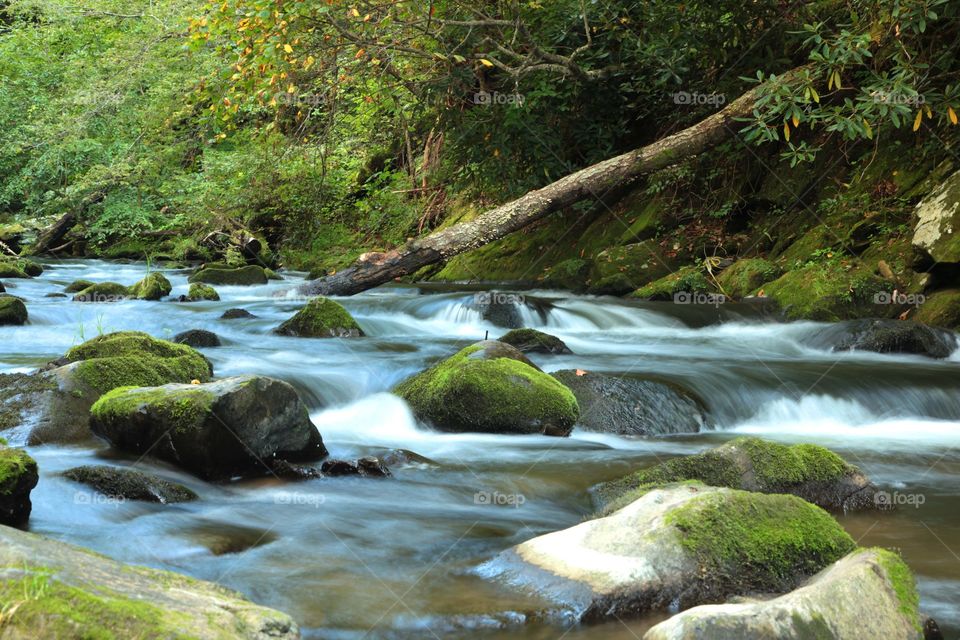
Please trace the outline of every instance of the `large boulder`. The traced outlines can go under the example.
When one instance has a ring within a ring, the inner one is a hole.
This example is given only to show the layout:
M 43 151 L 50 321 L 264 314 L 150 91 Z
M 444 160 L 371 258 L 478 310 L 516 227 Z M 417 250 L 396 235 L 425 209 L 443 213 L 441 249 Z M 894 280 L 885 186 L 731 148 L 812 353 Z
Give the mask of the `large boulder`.
M 216 285 L 258 285 L 267 284 L 268 278 L 263 268 L 256 265 L 251 265 L 235 268 L 223 265 L 209 265 L 197 271 L 188 278 L 189 283 L 202 283 Z
M 960 170 L 930 192 L 917 206 L 915 210 L 917 221 L 912 242 L 913 246 L 935 262 L 950 263 L 960 263 Z
M 615 376 L 577 370 L 560 370 L 552 375 L 573 392 L 580 407 L 581 417 L 578 425 L 586 430 L 624 435 L 658 435 L 699 432 L 706 422 L 703 409 L 700 402 L 688 393 L 675 386 L 657 381 Z
M 916 322 L 893 320 L 868 319 L 847 322 L 831 326 L 819 332 L 812 342 L 817 345 L 829 347 L 836 351 L 858 350 L 887 354 L 907 354 L 927 356 L 933 358 L 945 358 L 950 356 L 957 347 L 957 336 L 951 331 L 933 328 Z
M 837 562 L 810 579 L 797 589 L 774 599 L 741 601 L 736 603 L 703 605 L 689 609 L 651 628 L 644 636 L 644 640 L 765 640 L 773 638 L 796 640 L 808 639 L 843 640 L 858 638 L 872 638 L 888 640 L 921 640 L 924 636 L 917 607 L 919 598 L 912 573 L 899 556 L 884 549 L 861 549 Z
M 276 458 L 293 462 L 318 460 L 327 454 L 320 435 L 310 420 L 307 409 L 292 386 L 280 380 L 249 375 L 229 378 L 206 384 L 173 384 L 157 387 L 115 389 L 98 400 L 91 410 L 91 429 L 119 449 L 143 455 L 148 453 L 173 463 L 203 478 L 220 480 L 238 476 L 251 476 L 269 474 L 269 462 Z
M 878 296 L 889 296 L 891 285 L 887 280 L 875 275 L 861 263 L 853 260 L 850 265 L 830 263 L 811 263 L 788 272 L 779 278 L 764 285 L 765 295 L 774 300 L 788 318 L 835 322 L 842 320 L 882 315 L 885 311 L 892 313 L 896 310 L 896 306 L 878 304 Z
M 579 408 L 573 393 L 554 378 L 542 372 L 514 347 L 495 341 L 484 341 L 463 349 L 453 356 L 403 382 L 394 389 L 395 393 L 408 402 L 417 418 L 443 431 L 526 434 L 537 433 L 560 436 L 569 435 L 579 415 Z
M 960 289 L 946 289 L 934 293 L 927 297 L 923 303 L 910 317 L 913 321 L 935 327 L 939 327 L 956 331 L 960 329 Z
M 676 265 L 676 260 L 667 256 L 656 240 L 651 239 L 636 243 L 612 247 L 597 254 L 593 265 L 594 277 L 589 289 L 591 293 L 616 295 L 626 294 L 641 286 L 660 279 L 672 273 Z
M 172 289 L 172 285 L 166 277 L 157 272 L 148 273 L 146 277 L 129 288 L 129 295 L 139 300 L 147 300 L 154 301 L 159 300 L 166 296 L 170 295 Z
M 21 525 L 27 522 L 32 508 L 30 493 L 37 484 L 39 479 L 37 464 L 29 454 L 22 449 L 9 447 L 4 444 L 0 446 L 0 525 Z
M 740 299 L 757 291 L 761 286 L 778 278 L 783 274 L 783 270 L 776 264 L 761 258 L 745 258 L 736 261 L 730 266 L 723 270 L 717 279 L 722 291 L 727 295 L 735 299 Z
M 523 327 L 523 318 L 521 312 L 521 298 L 511 294 L 506 294 L 496 291 L 477 293 L 470 307 L 480 312 L 483 319 L 498 327 L 509 329 L 515 329 Z
M 73 301 L 77 302 L 98 303 L 106 303 L 119 301 L 127 299 L 131 297 L 130 289 L 122 284 L 111 282 L 103 282 L 94 284 L 82 290 L 74 295 Z
M 826 448 L 811 444 L 785 445 L 752 437 L 740 437 L 716 448 L 698 454 L 676 458 L 637 472 L 624 478 L 599 485 L 593 494 L 608 512 L 629 503 L 650 486 L 665 482 L 698 481 L 710 485 L 756 492 L 793 494 L 824 508 L 839 511 L 850 511 L 883 507 L 876 499 L 877 489 L 857 468 Z
M 4 615 L 3 638 L 11 640 L 26 640 L 36 638 L 139 638 L 143 639 L 190 638 L 202 640 L 299 640 L 299 628 L 287 614 L 253 604 L 237 593 L 215 584 L 160 570 L 126 565 L 81 548 L 6 527 L 0 527 L 0 601 L 15 607 L 15 615 Z
M 22 300 L 16 297 L 8 295 L 0 295 L 0 326 L 15 326 L 27 324 L 28 318 L 28 311 L 26 306 Z
M 44 270 L 41 265 L 30 260 L 4 256 L 0 258 L 0 278 L 31 278 L 36 277 L 42 274 Z
M 605 517 L 531 539 L 504 552 L 480 568 L 481 574 L 500 579 L 549 599 L 564 614 L 583 622 L 600 621 L 676 607 L 681 609 L 751 593 L 784 593 L 856 548 L 853 540 L 827 512 L 794 496 L 758 494 L 685 482 L 654 488 L 625 507 Z
M 200 353 L 189 347 L 159 340 L 141 332 L 118 332 L 97 337 L 73 348 L 61 359 L 36 374 L 0 374 L 0 430 L 23 432 L 22 440 L 32 445 L 59 442 L 73 442 L 92 438 L 88 423 L 90 407 L 103 393 L 124 385 L 155 386 L 173 382 L 207 381 L 212 374 L 211 365 Z
M 163 503 L 162 504 L 192 501 L 198 498 L 197 494 L 183 485 L 132 469 L 102 465 L 88 465 L 70 469 L 62 474 L 63 476 L 76 482 L 88 485 L 104 495 L 121 500 L 132 500 Z
M 573 353 L 563 341 L 552 335 L 544 333 L 534 329 L 524 328 L 511 330 L 499 338 L 500 342 L 513 346 L 523 353 L 569 354 Z
M 303 337 L 326 338 L 336 337 L 343 338 L 364 336 L 363 331 L 354 319 L 344 307 L 338 303 L 325 297 L 317 297 L 309 301 L 306 306 L 299 311 L 291 318 L 280 325 L 274 332 L 280 335 Z

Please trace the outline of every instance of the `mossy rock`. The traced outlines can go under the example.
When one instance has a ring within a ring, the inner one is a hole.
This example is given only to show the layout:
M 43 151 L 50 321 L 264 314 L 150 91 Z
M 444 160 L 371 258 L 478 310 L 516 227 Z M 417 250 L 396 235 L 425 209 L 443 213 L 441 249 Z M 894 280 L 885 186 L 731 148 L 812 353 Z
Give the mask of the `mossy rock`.
M 26 306 L 22 300 L 13 296 L 4 295 L 0 297 L 0 326 L 7 326 L 12 325 L 17 326 L 26 324 L 28 320 L 28 311 Z
M 333 300 L 323 297 L 318 297 L 311 300 L 294 316 L 279 326 L 274 332 L 280 335 L 303 337 L 326 338 L 336 337 L 343 338 L 364 336 L 365 334 L 355 320 L 343 306 Z
M 613 247 L 599 253 L 594 260 L 594 272 L 589 289 L 592 293 L 616 295 L 622 295 L 673 273 L 674 261 L 665 256 L 656 242 L 648 240 L 643 242 Z
M 268 280 L 281 281 L 285 279 L 272 269 L 264 268 L 264 273 Z
M 126 565 L 84 549 L 3 526 L 0 533 L 0 602 L 7 603 L 15 614 L 4 616 L 3 637 L 12 640 L 32 638 L 110 640 L 130 639 L 149 640 L 263 640 L 294 640 L 300 637 L 299 629 L 290 617 L 277 611 L 253 604 L 235 592 L 215 584 L 156 569 Z
M 568 354 L 572 354 L 572 352 L 563 341 L 556 337 L 533 329 L 526 328 L 511 330 L 497 340 L 514 347 L 523 353 Z
M 589 520 L 570 528 L 536 537 L 505 551 L 483 567 L 484 574 L 533 590 L 581 622 L 598 622 L 673 608 L 682 610 L 699 604 L 721 602 L 737 596 L 788 592 L 852 551 L 857 545 L 829 513 L 793 495 L 755 493 L 691 483 L 663 485 L 607 516 Z
M 756 291 L 765 284 L 778 278 L 783 274 L 783 270 L 773 262 L 760 258 L 747 258 L 738 260 L 720 274 L 717 279 L 724 294 L 738 300 Z
M 30 260 L 10 257 L 0 257 L 0 278 L 8 278 L 23 279 L 36 277 L 43 274 L 44 269 L 40 264 Z
M 166 504 L 192 501 L 198 499 L 197 494 L 185 486 L 155 476 L 131 469 L 101 465 L 88 465 L 74 468 L 64 472 L 63 476 L 73 481 L 90 486 L 100 493 L 116 499 L 155 502 Z
M 64 290 L 65 293 L 78 293 L 86 289 L 95 285 L 96 283 L 92 281 L 83 279 L 79 279 L 74 281 L 70 284 L 65 287 Z
M 113 282 L 102 282 L 90 286 L 77 293 L 72 300 L 76 302 L 99 303 L 114 302 L 130 298 L 131 296 L 130 288 L 124 285 Z
M 560 262 L 546 269 L 540 284 L 543 288 L 554 289 L 560 289 L 578 292 L 586 291 L 593 265 L 592 261 L 579 258 L 571 258 Z
M 0 524 L 11 526 L 23 525 L 28 520 L 32 508 L 30 493 L 37 484 L 39 478 L 37 465 L 33 458 L 23 449 L 8 447 L 5 443 L 0 446 Z
M 895 307 L 878 303 L 879 296 L 888 295 L 891 287 L 890 283 L 862 268 L 863 265 L 834 263 L 812 263 L 794 270 L 763 286 L 766 296 L 776 301 L 786 316 L 792 319 L 805 319 L 823 321 L 830 321 L 890 315 Z
M 393 391 L 409 403 L 416 417 L 443 431 L 501 433 L 542 433 L 548 435 L 567 436 L 579 416 L 579 408 L 573 393 L 558 381 L 531 365 L 519 351 L 508 345 L 493 341 L 484 341 L 468 347 L 438 364 L 398 385 Z
M 960 330 L 960 289 L 949 289 L 935 292 L 925 299 L 923 303 L 911 316 L 911 320 L 931 326 L 954 330 Z
M 757 492 L 793 494 L 824 508 L 843 512 L 877 508 L 876 488 L 857 468 L 826 448 L 811 444 L 786 445 L 751 437 L 739 437 L 721 446 L 702 453 L 673 459 L 635 473 L 624 478 L 599 485 L 593 493 L 606 514 L 628 504 L 654 487 L 666 483 L 695 480 L 710 485 Z
M 173 337 L 172 342 L 189 346 L 193 348 L 210 348 L 222 346 L 222 342 L 218 335 L 210 331 L 199 329 L 193 329 L 179 333 Z
M 21 279 L 29 278 L 25 271 L 15 262 L 0 261 L 0 278 Z
M 194 283 L 190 285 L 186 300 L 191 302 L 200 301 L 219 301 L 220 297 L 216 290 L 211 286 L 199 283 Z
M 834 351 L 867 351 L 886 354 L 910 354 L 942 359 L 950 356 L 958 347 L 957 335 L 952 331 L 931 327 L 912 321 L 902 320 L 864 319 L 832 324 L 807 340 L 819 348 L 829 348 Z
M 268 279 L 263 268 L 256 265 L 251 265 L 235 268 L 224 265 L 205 266 L 187 279 L 191 283 L 202 283 L 215 285 L 236 286 L 262 285 L 267 283 Z
M 713 288 L 700 268 L 692 266 L 688 266 L 635 290 L 630 297 L 656 301 L 669 301 L 674 299 L 676 293 L 706 293 L 711 292 Z
M 145 278 L 129 288 L 129 295 L 139 300 L 143 300 L 156 301 L 170 294 L 172 290 L 172 285 L 166 277 L 159 273 L 155 272 L 148 274 Z
M 935 262 L 956 264 L 960 262 L 960 170 L 948 178 L 919 203 L 916 209 L 917 223 L 914 234 L 912 244 Z

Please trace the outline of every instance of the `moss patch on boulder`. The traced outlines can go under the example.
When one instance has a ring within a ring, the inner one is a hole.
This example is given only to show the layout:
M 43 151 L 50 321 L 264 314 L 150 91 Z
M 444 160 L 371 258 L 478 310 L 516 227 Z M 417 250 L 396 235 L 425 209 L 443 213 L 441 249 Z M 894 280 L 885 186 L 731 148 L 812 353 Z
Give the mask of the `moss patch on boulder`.
M 14 258 L 8 256 L 0 257 L 0 278 L 9 278 L 22 279 L 36 277 L 42 274 L 44 270 L 40 264 L 30 260 Z
M 527 363 L 520 352 L 502 343 L 488 341 L 469 346 L 451 357 L 398 385 L 393 391 L 408 402 L 417 417 L 444 431 L 503 433 L 539 433 L 567 436 L 579 416 L 579 408 L 573 393 L 558 381 Z M 520 357 L 512 357 L 514 351 Z
M 359 337 L 365 335 L 359 325 L 344 307 L 338 303 L 325 297 L 318 297 L 309 301 L 305 307 L 275 330 L 277 334 L 290 336 L 326 338 L 335 337 Z
M 572 352 L 563 341 L 556 337 L 533 329 L 525 328 L 512 330 L 500 337 L 499 341 L 515 347 L 521 352 L 526 353 L 572 354 Z
M 8 326 L 12 325 L 16 326 L 26 324 L 28 320 L 28 311 L 26 306 L 22 300 L 13 296 L 4 295 L 0 297 L 0 326 Z
M 599 253 L 594 260 L 594 274 L 589 290 L 595 293 L 617 295 L 625 294 L 653 281 L 657 280 L 672 273 L 674 265 L 672 260 L 665 257 L 658 244 L 650 239 L 642 242 L 620 246 L 616 246 Z
M 745 297 L 758 290 L 761 286 L 778 278 L 782 275 L 783 271 L 779 266 L 767 260 L 760 258 L 747 258 L 738 260 L 719 275 L 717 280 L 724 293 L 732 298 L 739 299 Z
M 102 303 L 113 302 L 126 299 L 132 296 L 129 288 L 121 284 L 113 282 L 104 282 L 92 285 L 79 292 L 73 297 L 73 301 L 77 302 Z
M 890 305 L 877 304 L 878 295 L 889 294 L 891 287 L 890 283 L 854 265 L 846 265 L 831 262 L 810 264 L 790 272 L 764 286 L 766 296 L 775 300 L 789 318 L 825 321 L 834 321 L 889 314 L 895 308 Z
M 166 277 L 159 273 L 154 272 L 148 274 L 146 277 L 129 288 L 129 294 L 133 297 L 140 300 L 145 300 L 156 301 L 170 294 L 172 290 L 172 285 Z
M 955 330 L 960 329 L 960 289 L 950 289 L 935 292 L 924 300 L 923 304 L 910 316 L 912 320 L 932 326 Z
M 268 283 L 268 278 L 263 268 L 256 265 L 251 265 L 235 268 L 224 265 L 208 265 L 191 275 L 187 280 L 191 283 L 203 283 L 217 285 L 230 285 L 234 286 L 251 285 L 260 285 Z
M 37 465 L 33 458 L 23 449 L 9 447 L 4 443 L 0 448 L 0 524 L 7 525 L 21 525 L 28 520 L 32 508 L 30 493 L 37 483 L 39 478 Z
M 171 482 L 158 477 L 131 469 L 101 465 L 90 465 L 71 469 L 62 474 L 68 479 L 90 486 L 103 494 L 117 499 L 167 503 L 185 502 L 198 499 L 197 494 L 183 485 Z
M 694 266 L 688 266 L 635 290 L 630 297 L 656 301 L 668 301 L 673 299 L 674 294 L 683 292 L 690 293 L 707 293 L 713 290 L 702 270 Z
M 78 293 L 86 289 L 95 285 L 96 283 L 92 281 L 83 279 L 79 279 L 74 281 L 65 287 L 64 290 L 65 293 Z
M 200 283 L 194 283 L 190 285 L 186 300 L 191 302 L 200 301 L 219 301 L 220 297 L 216 290 L 211 286 Z

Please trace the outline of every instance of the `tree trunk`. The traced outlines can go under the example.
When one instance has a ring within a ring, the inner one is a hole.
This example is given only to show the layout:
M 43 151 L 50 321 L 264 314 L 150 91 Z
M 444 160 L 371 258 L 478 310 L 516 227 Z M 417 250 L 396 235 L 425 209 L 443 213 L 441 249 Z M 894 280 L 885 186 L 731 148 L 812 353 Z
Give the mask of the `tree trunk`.
M 50 252 L 61 242 L 66 235 L 79 221 L 80 213 L 88 207 L 101 201 L 105 196 L 105 191 L 96 191 L 87 195 L 78 206 L 66 213 L 53 224 L 40 233 L 37 239 L 29 249 L 29 254 L 38 255 Z
M 614 187 L 628 183 L 639 176 L 672 165 L 684 158 L 703 152 L 730 137 L 744 125 L 736 119 L 752 114 L 757 92 L 754 88 L 717 113 L 686 129 L 647 146 L 604 161 L 569 175 L 549 185 L 482 214 L 474 219 L 408 242 L 399 248 L 382 253 L 370 253 L 360 256 L 354 264 L 340 272 L 311 281 L 300 288 L 301 293 L 309 295 L 352 295 L 415 272 L 425 266 L 444 260 L 502 238 L 550 214 L 588 198 L 602 196 Z

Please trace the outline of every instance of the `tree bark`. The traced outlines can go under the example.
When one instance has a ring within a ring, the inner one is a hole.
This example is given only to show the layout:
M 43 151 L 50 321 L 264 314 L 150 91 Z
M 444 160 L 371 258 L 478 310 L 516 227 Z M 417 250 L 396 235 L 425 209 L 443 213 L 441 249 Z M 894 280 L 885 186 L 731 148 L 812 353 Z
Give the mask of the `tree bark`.
M 473 220 L 455 225 L 424 237 L 411 240 L 399 248 L 385 252 L 364 254 L 351 266 L 335 274 L 319 278 L 300 287 L 300 292 L 309 295 L 352 295 L 415 272 L 425 266 L 447 259 L 497 240 L 546 216 L 590 197 L 597 197 L 640 176 L 669 166 L 684 158 L 703 152 L 730 137 L 745 125 L 737 119 L 751 114 L 759 91 L 754 88 L 720 111 L 692 126 L 649 145 L 585 168 L 542 188 L 480 215 Z

